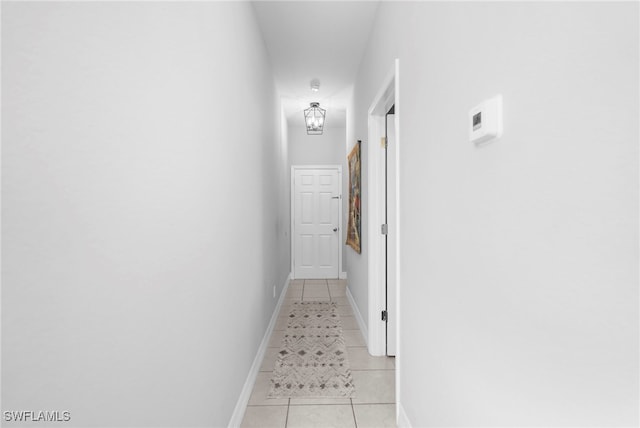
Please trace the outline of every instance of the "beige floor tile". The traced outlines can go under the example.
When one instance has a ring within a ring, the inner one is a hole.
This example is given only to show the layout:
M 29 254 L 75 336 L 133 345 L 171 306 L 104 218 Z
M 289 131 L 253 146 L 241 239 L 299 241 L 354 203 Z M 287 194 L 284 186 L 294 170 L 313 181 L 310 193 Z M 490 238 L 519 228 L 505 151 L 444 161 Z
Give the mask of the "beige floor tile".
M 274 368 L 277 359 L 277 355 L 281 348 L 267 348 L 259 371 L 264 372 L 272 372 Z
M 287 428 L 310 428 L 314 427 L 321 428 L 355 428 L 355 422 L 351 405 L 301 405 L 299 406 L 290 406 L 288 415 Z
M 395 368 L 394 358 L 385 356 L 375 357 L 370 355 L 366 347 L 351 347 L 347 349 L 349 363 L 351 370 L 394 370 Z
M 346 287 L 348 282 L 347 281 L 346 279 L 328 279 L 327 282 L 330 285 L 339 285 L 344 286 Z
M 354 405 L 353 407 L 358 428 L 396 428 L 396 413 L 395 404 L 374 404 L 372 405 Z
M 326 286 L 318 287 L 311 287 L 305 286 L 304 291 L 302 295 L 303 298 L 312 297 L 328 297 L 330 296 L 328 288 Z
M 283 301 L 280 312 L 280 315 L 287 314 L 289 314 L 288 313 L 295 302 L 299 302 L 303 299 L 299 298 L 294 298 L 288 299 L 290 298 L 285 298 Z
M 303 301 L 324 301 L 329 302 L 330 300 L 330 298 L 328 294 L 325 296 L 308 296 L 305 294 L 303 298 Z
M 340 305 L 345 306 L 350 306 L 350 304 L 347 297 L 336 297 L 331 299 L 333 300 L 331 301 L 336 302 L 336 304 L 340 306 Z
M 362 371 L 352 370 L 353 377 L 356 388 L 356 397 L 352 399 L 354 404 L 391 404 L 395 403 L 395 370 L 368 370 Z
M 302 279 L 292 279 L 294 280 L 290 280 L 290 282 L 289 287 L 296 286 L 301 286 L 304 284 L 304 280 Z
M 328 285 L 323 279 L 319 282 L 308 282 L 311 280 L 307 280 L 309 281 L 305 282 L 304 287 L 305 289 L 316 288 L 328 289 Z
M 290 405 L 328 405 L 347 404 L 351 404 L 350 398 L 291 398 Z
M 249 400 L 249 406 L 253 406 L 257 405 L 262 406 L 267 406 L 288 405 L 288 398 L 268 398 L 267 395 L 270 389 L 270 380 L 273 373 L 267 372 L 258 372 L 255 384 Z
M 332 298 L 342 297 L 346 297 L 346 287 L 329 285 L 329 291 Z
M 323 279 L 308 279 L 304 281 L 304 285 L 307 286 L 322 285 L 326 286 L 327 284 L 327 280 Z
M 290 299 L 298 299 L 302 297 L 302 293 L 303 289 L 302 287 L 298 287 L 294 288 L 289 288 L 286 293 L 285 298 Z
M 343 330 L 343 334 L 345 341 L 346 346 L 350 347 L 357 347 L 366 346 L 366 344 L 360 330 Z
M 285 428 L 288 408 L 285 406 L 248 406 L 245 412 L 245 414 L 240 428 Z
M 349 306 L 341 305 L 337 305 L 337 312 L 341 317 L 346 316 L 354 316 L 354 313 L 350 305 Z
M 341 316 L 340 319 L 342 327 L 345 330 L 352 330 L 359 329 L 359 326 L 354 316 Z
M 393 358 L 381 357 L 372 357 L 368 354 L 366 343 L 345 293 L 347 281 L 341 280 L 294 280 L 290 284 L 265 353 L 243 422 L 242 427 L 321 427 L 395 427 L 395 362 Z M 329 399 L 309 399 L 305 398 L 287 399 L 267 399 L 272 373 L 288 323 L 288 316 L 295 302 L 306 301 L 330 301 L 337 303 L 337 311 L 340 316 L 351 370 L 356 388 L 356 397 L 352 400 L 343 398 Z
M 286 330 L 286 329 L 288 325 L 289 317 L 286 315 L 282 316 L 281 314 L 276 320 L 275 327 L 274 325 L 274 330 L 277 331 Z
M 271 336 L 270 340 L 268 344 L 268 347 L 273 348 L 281 348 L 283 339 L 285 334 L 285 330 L 274 330 Z
M 285 317 L 289 315 L 296 302 L 298 303 L 302 301 L 302 300 L 303 299 L 300 298 L 296 299 L 288 299 L 284 301 L 281 307 L 279 315 L 281 317 Z

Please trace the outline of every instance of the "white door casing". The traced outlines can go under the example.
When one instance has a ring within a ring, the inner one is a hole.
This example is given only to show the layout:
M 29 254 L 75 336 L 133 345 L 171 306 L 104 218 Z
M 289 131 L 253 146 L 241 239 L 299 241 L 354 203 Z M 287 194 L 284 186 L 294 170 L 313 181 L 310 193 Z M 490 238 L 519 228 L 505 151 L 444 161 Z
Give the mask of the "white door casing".
M 341 166 L 292 166 L 291 200 L 292 206 L 292 274 L 295 279 L 311 279 L 338 278 L 341 270 L 341 172 Z
M 401 263 L 400 250 L 401 225 L 399 211 L 401 197 L 398 162 L 400 151 L 399 122 L 399 60 L 396 59 L 391 70 L 374 99 L 368 111 L 368 138 L 371 143 L 367 145 L 368 163 L 368 207 L 369 211 L 368 232 L 368 350 L 372 356 L 393 355 L 399 356 L 401 345 L 401 277 L 399 268 Z M 384 150 L 379 143 L 385 135 L 385 116 L 391 107 L 395 105 L 395 113 L 392 126 L 388 131 L 393 133 L 390 139 L 394 145 L 389 147 L 395 153 L 389 153 L 388 175 L 392 176 L 387 184 L 394 187 L 395 195 L 388 202 L 388 221 L 396 223 L 387 225 L 388 235 L 381 234 L 381 225 L 385 223 L 385 171 Z M 387 318 L 391 323 L 383 320 L 380 313 L 388 308 Z M 396 369 L 396 380 L 399 379 L 400 364 Z M 386 288 L 388 278 L 391 289 Z M 388 272 L 386 266 L 391 263 L 395 265 L 389 267 Z M 395 240 L 387 248 L 385 244 Z
M 386 355 L 391 356 L 396 356 L 397 332 L 397 322 L 398 318 L 397 307 L 397 291 L 396 286 L 397 264 L 396 256 L 397 252 L 398 231 L 397 224 L 397 210 L 396 167 L 397 159 L 396 128 L 396 118 L 395 114 L 391 114 L 386 117 L 387 127 L 387 145 L 386 149 L 387 153 L 387 175 L 386 196 L 388 233 L 387 240 L 386 288 L 387 314 L 386 349 Z

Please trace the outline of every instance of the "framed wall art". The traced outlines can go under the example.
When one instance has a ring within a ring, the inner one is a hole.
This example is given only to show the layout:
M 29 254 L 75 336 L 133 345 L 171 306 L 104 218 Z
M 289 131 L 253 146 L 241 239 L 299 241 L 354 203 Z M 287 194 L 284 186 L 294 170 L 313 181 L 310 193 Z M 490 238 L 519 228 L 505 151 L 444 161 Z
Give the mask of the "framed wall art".
M 361 254 L 361 158 L 360 153 L 361 142 L 359 139 L 348 156 L 349 178 L 349 199 L 348 203 L 349 209 L 347 225 L 346 244 L 353 248 L 357 253 Z

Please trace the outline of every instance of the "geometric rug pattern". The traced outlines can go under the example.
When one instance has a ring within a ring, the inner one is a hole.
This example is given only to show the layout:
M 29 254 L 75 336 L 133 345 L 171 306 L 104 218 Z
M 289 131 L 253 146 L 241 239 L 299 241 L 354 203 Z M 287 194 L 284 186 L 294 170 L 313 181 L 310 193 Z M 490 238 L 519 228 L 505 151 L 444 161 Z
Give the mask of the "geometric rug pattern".
M 282 346 L 277 358 L 271 380 L 271 385 L 268 398 L 298 397 L 319 398 L 354 397 L 355 389 L 350 369 L 340 320 L 335 302 L 307 301 L 309 302 L 294 302 L 288 318 L 287 328 L 282 342 Z

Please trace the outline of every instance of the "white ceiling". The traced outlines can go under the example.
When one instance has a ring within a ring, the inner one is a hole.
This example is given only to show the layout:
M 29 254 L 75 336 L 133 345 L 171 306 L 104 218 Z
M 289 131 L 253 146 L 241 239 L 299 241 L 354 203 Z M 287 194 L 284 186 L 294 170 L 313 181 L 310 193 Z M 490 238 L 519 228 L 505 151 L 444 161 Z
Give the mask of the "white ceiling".
M 319 101 L 321 108 L 326 108 L 326 127 L 344 127 L 348 98 L 370 34 L 379 1 L 258 1 L 253 3 L 261 30 L 270 56 L 277 85 L 290 126 L 304 125 L 302 112 L 313 101 Z M 310 81 L 314 78 L 320 79 L 320 91 L 315 93 L 310 90 Z

